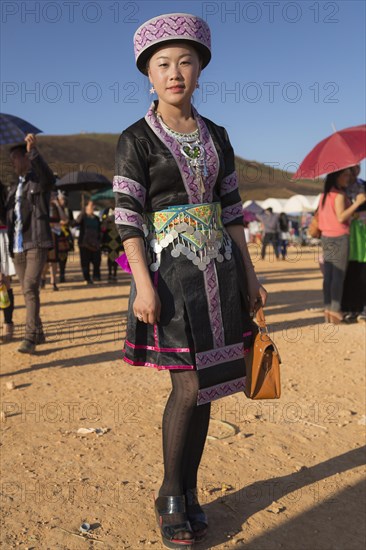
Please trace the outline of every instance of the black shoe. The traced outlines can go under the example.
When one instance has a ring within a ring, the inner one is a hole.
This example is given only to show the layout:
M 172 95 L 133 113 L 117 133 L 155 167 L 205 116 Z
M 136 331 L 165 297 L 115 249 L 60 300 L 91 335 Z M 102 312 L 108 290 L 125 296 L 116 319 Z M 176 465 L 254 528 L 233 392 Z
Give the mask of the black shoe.
M 61 283 L 65 283 L 66 281 L 65 276 L 61 276 L 60 274 L 59 281 Z
M 40 288 L 43 289 L 45 288 L 46 284 L 46 279 L 44 278 L 42 278 L 40 284 Z
M 85 280 L 85 284 L 88 285 L 92 285 L 93 283 L 93 282 L 90 278 L 89 280 Z
M 186 515 L 185 499 L 184 495 L 180 496 L 161 496 L 157 497 L 154 503 L 156 517 L 162 538 L 162 542 L 167 548 L 174 549 L 180 549 L 184 547 L 189 550 L 192 550 L 195 539 L 190 523 L 188 519 L 181 521 L 176 524 L 171 523 L 167 523 L 165 518 L 169 515 L 174 514 L 182 514 Z M 180 533 L 189 534 L 189 538 L 177 538 Z
M 189 521 L 191 525 L 195 538 L 196 542 L 200 541 L 204 539 L 207 533 L 208 529 L 208 520 L 206 515 L 203 511 L 199 503 L 197 495 L 197 487 L 192 489 L 187 489 L 185 493 L 186 508 Z
M 19 352 L 27 354 L 33 354 L 35 350 L 35 343 L 29 340 L 26 340 L 26 339 L 22 341 L 18 349 L 18 353 Z
M 43 331 L 40 334 L 35 337 L 35 344 L 37 345 L 41 345 L 45 343 L 46 343 L 46 337 Z
M 53 285 L 53 291 L 59 291 L 59 289 L 55 283 Z

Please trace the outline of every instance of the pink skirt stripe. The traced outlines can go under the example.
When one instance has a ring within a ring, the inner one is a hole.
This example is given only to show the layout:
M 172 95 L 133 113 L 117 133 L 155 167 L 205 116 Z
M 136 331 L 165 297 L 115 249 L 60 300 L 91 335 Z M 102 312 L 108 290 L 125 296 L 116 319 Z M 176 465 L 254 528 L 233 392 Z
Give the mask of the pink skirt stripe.
M 194 370 L 194 365 L 173 365 L 163 366 L 152 363 L 146 362 L 139 362 L 133 361 L 129 359 L 124 356 L 123 359 L 126 363 L 136 366 L 143 366 L 156 368 L 159 370 L 168 370 L 179 369 Z
M 132 343 L 127 340 L 125 340 L 125 344 L 134 349 L 144 349 L 159 352 L 190 352 L 190 348 L 161 348 L 154 346 L 140 345 L 136 345 Z

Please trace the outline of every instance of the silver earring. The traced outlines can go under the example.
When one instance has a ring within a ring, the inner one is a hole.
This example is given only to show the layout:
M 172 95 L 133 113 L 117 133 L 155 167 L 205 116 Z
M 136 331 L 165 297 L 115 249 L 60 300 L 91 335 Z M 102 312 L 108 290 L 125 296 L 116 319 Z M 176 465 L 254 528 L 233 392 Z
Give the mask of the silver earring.
M 150 94 L 154 94 L 155 92 L 154 86 L 152 84 L 152 86 L 149 91 L 150 91 Z
M 197 80 L 196 86 L 195 86 L 197 90 L 200 86 L 200 85 L 198 81 Z

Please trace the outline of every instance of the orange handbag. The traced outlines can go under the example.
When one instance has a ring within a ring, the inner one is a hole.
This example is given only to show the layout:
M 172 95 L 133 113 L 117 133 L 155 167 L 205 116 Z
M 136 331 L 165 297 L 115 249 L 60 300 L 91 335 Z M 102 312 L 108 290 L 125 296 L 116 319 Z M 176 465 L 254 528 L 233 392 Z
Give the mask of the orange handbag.
M 321 236 L 321 231 L 319 228 L 319 213 L 317 209 L 311 220 L 310 224 L 308 228 L 308 234 L 313 238 L 317 238 L 318 240 Z
M 255 399 L 273 399 L 280 398 L 281 393 L 280 376 L 280 367 L 281 359 L 277 347 L 270 338 L 266 324 L 263 308 L 261 307 L 256 314 L 256 321 L 258 328 L 253 344 L 249 352 L 245 357 L 246 369 L 246 383 L 244 392 L 248 398 Z

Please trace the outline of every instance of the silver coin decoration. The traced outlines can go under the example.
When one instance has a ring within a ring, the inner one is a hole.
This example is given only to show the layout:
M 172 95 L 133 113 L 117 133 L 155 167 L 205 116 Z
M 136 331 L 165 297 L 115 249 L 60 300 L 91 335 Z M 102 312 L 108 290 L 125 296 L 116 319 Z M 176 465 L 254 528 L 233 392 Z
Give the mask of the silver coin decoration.
M 170 221 L 159 229 L 160 219 L 156 222 L 147 215 L 147 225 L 143 224 L 142 228 L 146 238 L 147 254 L 150 270 L 154 272 L 160 268 L 162 251 L 167 248 L 172 258 L 177 258 L 182 255 L 202 272 L 206 270 L 210 263 L 215 260 L 220 263 L 231 260 L 232 256 L 232 242 L 230 236 L 222 226 L 220 209 L 215 207 L 209 223 L 202 220 L 200 215 L 196 219 L 196 213 L 191 210 L 197 205 L 189 205 L 186 210 L 178 209 L 172 219 L 171 212 L 168 217 Z

